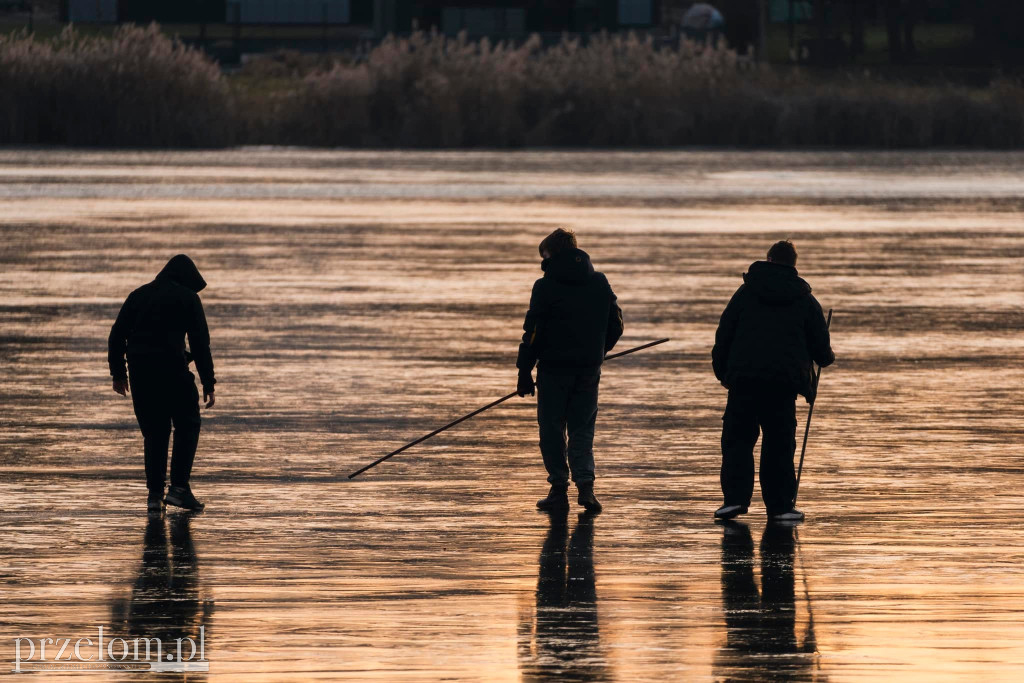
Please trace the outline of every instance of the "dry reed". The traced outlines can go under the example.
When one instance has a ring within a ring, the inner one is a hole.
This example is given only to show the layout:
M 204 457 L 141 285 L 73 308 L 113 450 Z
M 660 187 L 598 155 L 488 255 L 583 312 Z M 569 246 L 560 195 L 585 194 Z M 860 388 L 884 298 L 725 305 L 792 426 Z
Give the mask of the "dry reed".
M 219 146 L 243 143 L 367 147 L 671 146 L 754 146 L 927 147 L 931 146 L 1018 147 L 1024 144 L 1024 86 L 1006 81 L 975 89 L 951 85 L 909 85 L 849 76 L 829 80 L 754 64 L 725 48 L 702 48 L 686 42 L 676 50 L 633 35 L 595 36 L 585 43 L 570 38 L 545 49 L 535 37 L 518 46 L 422 33 L 384 40 L 358 61 L 315 61 L 313 67 L 292 70 L 278 66 L 270 77 L 252 68 L 228 78 L 203 54 L 149 28 L 121 27 L 112 38 L 84 38 L 69 30 L 53 43 L 36 42 L 26 35 L 0 40 L 0 143 L 118 146 Z

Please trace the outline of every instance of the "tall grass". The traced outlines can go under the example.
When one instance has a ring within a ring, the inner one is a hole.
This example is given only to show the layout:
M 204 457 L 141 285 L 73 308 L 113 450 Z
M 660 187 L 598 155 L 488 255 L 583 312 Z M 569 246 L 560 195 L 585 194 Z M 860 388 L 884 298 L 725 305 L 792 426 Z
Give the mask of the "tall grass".
M 827 83 L 797 72 L 782 73 L 740 58 L 732 50 L 705 48 L 686 43 L 679 49 L 657 48 L 651 40 L 630 35 L 600 36 L 584 45 L 571 39 L 545 51 L 534 39 L 519 47 L 419 33 L 408 39 L 387 39 L 359 65 L 340 64 L 331 69 L 306 76 L 281 109 L 284 140 L 298 144 L 372 146 L 665 146 L 692 145 L 764 146 L 860 146 L 885 147 L 968 146 L 1017 147 L 1024 142 L 1024 87 L 1006 82 L 987 89 L 888 83 L 862 77 Z
M 521 45 L 452 39 L 420 32 L 408 38 L 387 38 L 358 61 L 294 60 L 257 62 L 229 78 L 200 53 L 166 38 L 155 28 L 121 28 L 112 39 L 82 39 L 70 31 L 54 44 L 37 43 L 25 36 L 0 42 L 0 143 L 40 143 L 167 146 L 225 145 L 239 143 L 374 147 L 671 146 L 677 145 L 911 147 L 942 146 L 1018 147 L 1024 145 L 1024 86 L 1003 80 L 988 88 L 898 84 L 861 76 L 821 77 L 757 65 L 724 48 L 701 48 L 685 42 L 679 49 L 660 48 L 651 41 L 631 35 L 597 36 L 585 43 L 570 39 L 546 49 L 535 38 Z
M 671 145 L 713 142 L 703 137 L 712 132 L 723 138 L 713 108 L 735 97 L 757 69 L 726 49 L 698 51 L 688 43 L 680 50 L 657 50 L 650 41 L 633 36 L 597 37 L 585 45 L 571 38 L 550 49 L 542 49 L 536 37 L 519 46 L 419 33 L 407 39 L 388 38 L 370 52 L 364 63 L 335 65 L 332 69 L 307 75 L 282 109 L 287 125 L 281 132 L 289 142 L 306 144 L 432 147 L 551 145 Z
M 111 38 L 83 37 L 69 28 L 54 42 L 39 42 L 24 34 L 0 40 L 0 144 L 50 144 L 95 146 L 204 146 L 229 144 L 232 140 L 234 110 L 230 87 L 218 68 L 201 53 L 163 35 L 154 24 L 147 28 L 121 26 Z

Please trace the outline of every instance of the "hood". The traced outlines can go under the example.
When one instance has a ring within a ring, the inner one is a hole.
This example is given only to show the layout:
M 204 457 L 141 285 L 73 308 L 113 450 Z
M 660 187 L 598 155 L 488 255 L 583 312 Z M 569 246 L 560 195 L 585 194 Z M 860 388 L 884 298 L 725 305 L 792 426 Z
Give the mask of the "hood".
M 193 261 L 187 255 L 179 254 L 170 259 L 158 275 L 156 279 L 167 278 L 198 293 L 206 287 L 206 283 Z
M 594 271 L 593 266 L 587 253 L 576 248 L 563 251 L 550 258 L 543 260 L 541 265 L 546 277 L 551 277 L 563 283 L 584 283 Z
M 795 267 L 764 261 L 759 261 L 752 264 L 743 277 L 746 287 L 752 291 L 763 303 L 770 305 L 786 305 L 810 293 L 812 288 L 806 281 L 799 277 Z

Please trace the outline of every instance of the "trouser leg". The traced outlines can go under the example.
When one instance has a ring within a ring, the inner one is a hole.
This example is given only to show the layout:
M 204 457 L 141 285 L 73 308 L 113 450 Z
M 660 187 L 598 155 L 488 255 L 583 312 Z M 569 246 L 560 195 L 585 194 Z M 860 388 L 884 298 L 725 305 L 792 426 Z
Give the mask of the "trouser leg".
M 171 417 L 156 379 L 143 371 L 131 371 L 130 382 L 134 410 L 144 441 L 144 457 L 147 486 L 151 494 L 163 494 L 166 477 L 168 447 L 171 430 Z
M 762 439 L 759 475 L 762 496 L 769 514 L 785 512 L 791 509 L 796 488 L 794 464 L 796 419 L 795 414 L 795 393 L 784 392 L 767 392 L 759 398 L 759 414 L 762 433 Z
M 149 419 L 145 423 L 140 419 L 140 425 L 144 439 L 144 453 L 147 487 L 150 492 L 156 494 L 162 494 L 165 484 L 170 430 L 170 419 L 165 417 L 158 420 Z
M 567 407 L 566 418 L 568 438 L 567 459 L 572 478 L 576 483 L 593 481 L 595 477 L 595 469 L 593 453 L 593 444 L 598 406 L 600 372 L 592 374 L 580 375 L 575 376 Z
M 188 487 L 192 468 L 199 438 L 201 422 L 199 410 L 199 397 L 192 374 L 188 373 L 186 378 L 183 378 L 172 414 L 174 429 L 174 437 L 171 461 L 171 486 Z
M 753 492 L 754 472 L 753 449 L 758 437 L 758 422 L 752 399 L 749 395 L 731 389 L 728 396 L 726 409 L 723 418 L 723 427 L 721 443 L 723 457 L 720 478 L 725 505 L 734 505 L 749 506 Z
M 547 481 L 553 485 L 567 485 L 569 480 L 569 472 L 566 453 L 566 415 L 571 387 L 571 376 L 554 375 L 538 370 L 537 377 L 537 403 L 540 438 L 540 447 L 544 465 L 548 473 Z

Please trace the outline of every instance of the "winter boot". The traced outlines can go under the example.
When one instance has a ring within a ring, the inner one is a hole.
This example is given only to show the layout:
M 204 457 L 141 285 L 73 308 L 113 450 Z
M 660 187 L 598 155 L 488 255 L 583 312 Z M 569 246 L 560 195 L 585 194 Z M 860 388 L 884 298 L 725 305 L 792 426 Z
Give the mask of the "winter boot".
M 799 522 L 804 520 L 805 514 L 801 511 L 795 508 L 790 509 L 790 510 L 772 514 L 768 516 L 771 522 Z
M 567 510 L 569 506 L 567 492 L 568 488 L 568 484 L 552 485 L 546 498 L 538 500 L 536 504 L 537 508 L 543 511 L 550 511 Z
M 189 487 L 183 487 L 171 486 L 164 500 L 166 504 L 172 505 L 194 511 L 200 511 L 205 507 L 203 503 L 196 499 L 191 491 Z
M 578 494 L 578 504 L 583 506 L 589 512 L 596 513 L 602 511 L 602 506 L 594 494 L 594 480 L 583 482 L 577 482 Z
M 724 505 L 715 511 L 714 516 L 716 519 L 727 520 L 748 512 L 748 507 L 739 505 Z

